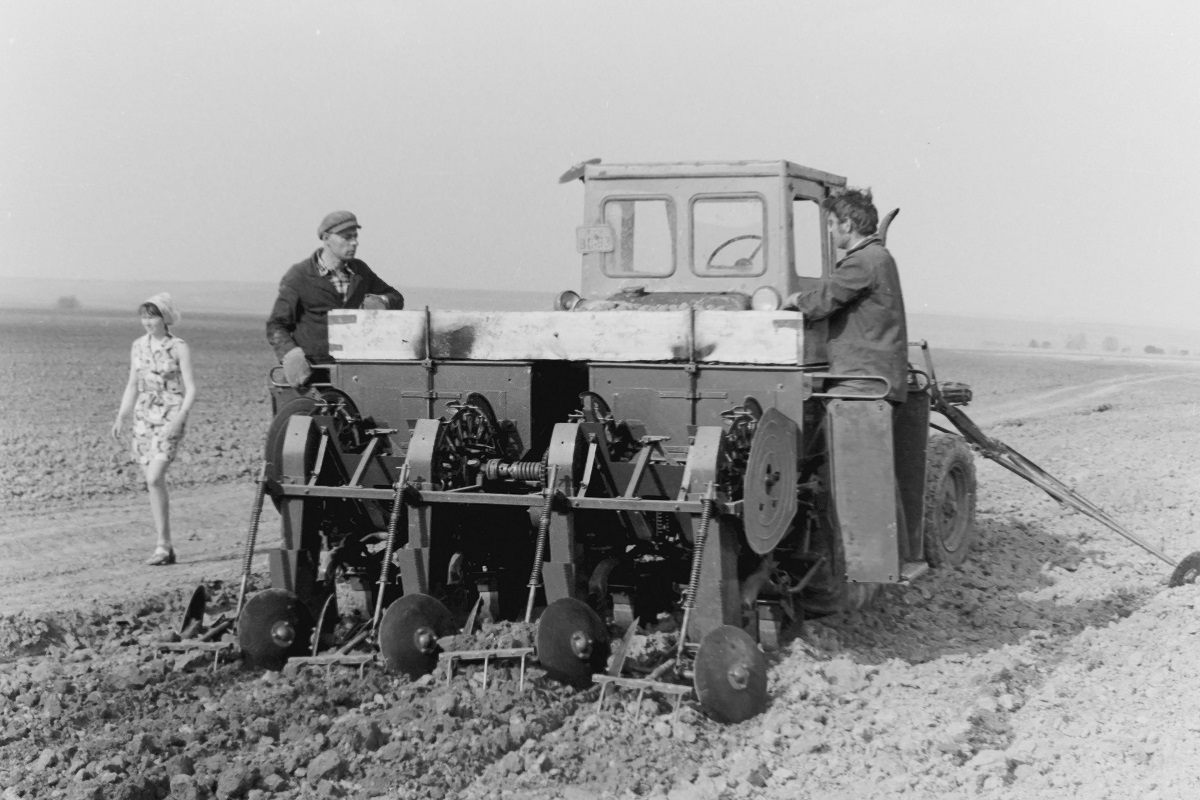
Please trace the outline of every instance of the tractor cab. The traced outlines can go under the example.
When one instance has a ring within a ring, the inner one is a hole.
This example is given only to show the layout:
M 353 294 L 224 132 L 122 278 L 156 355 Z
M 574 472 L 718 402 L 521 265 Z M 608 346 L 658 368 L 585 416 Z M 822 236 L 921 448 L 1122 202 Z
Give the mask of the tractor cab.
M 844 178 L 785 161 L 749 161 L 725 163 L 638 164 L 621 165 L 589 164 L 566 175 L 580 177 L 585 185 L 584 222 L 577 230 L 577 248 L 582 256 L 582 298 L 566 292 L 559 299 L 559 308 L 584 310 L 684 306 L 712 310 L 776 310 L 806 277 L 820 277 L 832 267 L 834 255 L 820 202 L 846 183 Z

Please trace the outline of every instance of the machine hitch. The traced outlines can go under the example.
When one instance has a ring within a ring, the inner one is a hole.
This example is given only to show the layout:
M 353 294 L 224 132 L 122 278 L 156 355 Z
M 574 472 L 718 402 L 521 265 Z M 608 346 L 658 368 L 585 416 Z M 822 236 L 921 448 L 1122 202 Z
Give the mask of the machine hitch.
M 952 401 L 964 402 L 963 398 L 948 398 L 937 382 L 927 342 L 923 340 L 919 342 L 925 359 L 929 377 L 932 409 L 946 418 L 963 438 L 980 454 L 1038 487 L 1059 503 L 1090 517 L 1173 568 L 1168 586 L 1174 587 L 1195 582 L 1200 573 L 1200 551 L 1194 552 L 1177 561 L 1156 548 L 1120 524 L 1103 510 L 1007 444 L 986 435 L 960 408 L 952 405 Z M 954 433 L 933 423 L 933 428 L 946 433 Z

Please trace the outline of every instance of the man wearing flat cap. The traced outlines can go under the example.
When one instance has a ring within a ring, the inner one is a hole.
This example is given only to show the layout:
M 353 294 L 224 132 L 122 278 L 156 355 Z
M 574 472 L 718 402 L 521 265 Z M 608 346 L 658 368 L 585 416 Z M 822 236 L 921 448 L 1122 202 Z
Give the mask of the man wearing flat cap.
M 334 211 L 323 218 L 318 227 L 318 235 L 323 245 L 307 259 L 292 266 L 282 278 L 274 305 L 266 326 L 267 339 L 282 363 L 287 383 L 298 388 L 306 385 L 311 375 L 311 365 L 330 362 L 327 315 L 330 310 L 344 308 L 403 309 L 403 296 L 378 276 L 362 261 L 355 258 L 360 227 L 354 214 L 348 211 Z

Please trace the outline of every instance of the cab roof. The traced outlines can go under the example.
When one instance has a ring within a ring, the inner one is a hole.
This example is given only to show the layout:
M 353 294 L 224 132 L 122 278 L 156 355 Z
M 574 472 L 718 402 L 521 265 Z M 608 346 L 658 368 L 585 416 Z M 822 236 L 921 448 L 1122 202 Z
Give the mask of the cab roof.
M 583 177 L 585 181 L 604 180 L 662 178 L 780 177 L 800 178 L 838 187 L 847 185 L 844 177 L 803 166 L 786 160 L 761 161 L 648 163 L 611 164 L 601 163 L 585 164 Z

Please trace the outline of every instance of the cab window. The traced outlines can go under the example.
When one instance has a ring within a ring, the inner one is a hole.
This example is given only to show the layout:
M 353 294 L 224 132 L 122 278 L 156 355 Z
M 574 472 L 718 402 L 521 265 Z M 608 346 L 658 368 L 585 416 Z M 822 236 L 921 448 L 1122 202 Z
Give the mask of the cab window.
M 823 277 L 823 242 L 828 235 L 819 204 L 813 200 L 797 196 L 792 203 L 792 235 L 795 273 L 801 277 Z
M 765 205 L 761 197 L 755 196 L 698 197 L 692 204 L 692 252 L 693 270 L 697 275 L 712 276 L 755 276 L 764 274 L 766 266 L 765 229 Z
M 604 255 L 604 273 L 616 277 L 631 276 L 665 277 L 674 273 L 675 257 L 675 211 L 671 198 L 611 198 L 605 201 L 603 208 L 604 220 L 613 232 L 613 249 Z

